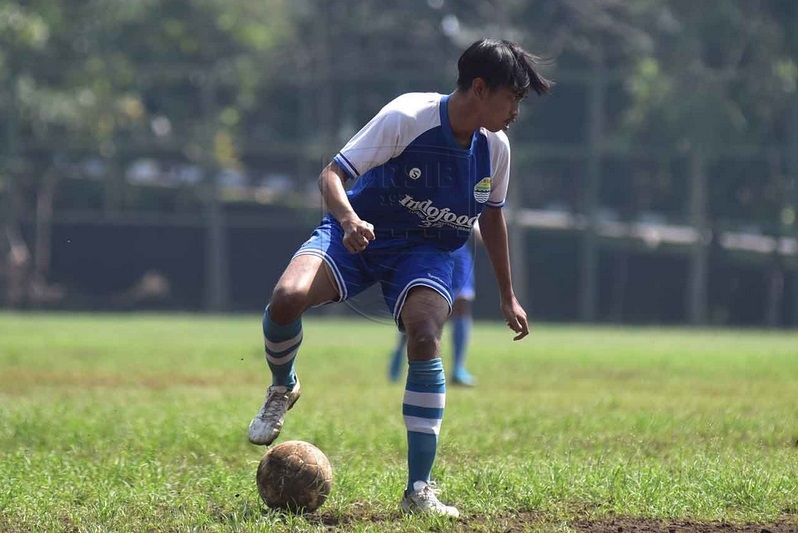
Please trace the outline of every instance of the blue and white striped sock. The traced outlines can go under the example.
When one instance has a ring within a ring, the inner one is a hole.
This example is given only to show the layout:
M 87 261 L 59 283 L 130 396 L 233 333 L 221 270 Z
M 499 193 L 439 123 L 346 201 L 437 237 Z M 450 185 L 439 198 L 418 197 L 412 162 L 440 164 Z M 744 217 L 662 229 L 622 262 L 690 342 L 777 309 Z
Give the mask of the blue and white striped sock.
M 429 482 L 431 470 L 435 459 L 438 437 L 445 405 L 445 377 L 441 357 L 426 361 L 410 361 L 403 403 L 403 412 L 408 438 L 408 491 L 412 490 L 414 482 L 419 481 Z
M 267 363 L 272 373 L 272 385 L 282 385 L 292 389 L 296 383 L 296 375 L 294 369 L 294 361 L 303 337 L 301 318 L 287 325 L 279 325 L 272 321 L 269 314 L 269 309 L 267 306 L 263 319 L 263 330 Z

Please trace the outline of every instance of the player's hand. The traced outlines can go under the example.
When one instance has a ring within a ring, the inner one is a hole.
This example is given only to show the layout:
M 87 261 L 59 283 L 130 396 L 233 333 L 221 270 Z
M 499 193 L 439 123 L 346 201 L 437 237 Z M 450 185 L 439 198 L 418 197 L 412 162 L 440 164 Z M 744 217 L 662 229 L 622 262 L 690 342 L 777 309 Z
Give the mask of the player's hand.
M 350 253 L 358 253 L 363 251 L 371 241 L 375 240 L 374 228 L 373 225 L 355 216 L 355 217 L 341 221 L 341 225 L 344 231 L 343 244 Z
M 512 339 L 515 341 L 522 339 L 529 334 L 529 327 L 526 312 L 514 296 L 507 300 L 503 300 L 501 304 L 501 309 L 509 328 L 518 334 Z

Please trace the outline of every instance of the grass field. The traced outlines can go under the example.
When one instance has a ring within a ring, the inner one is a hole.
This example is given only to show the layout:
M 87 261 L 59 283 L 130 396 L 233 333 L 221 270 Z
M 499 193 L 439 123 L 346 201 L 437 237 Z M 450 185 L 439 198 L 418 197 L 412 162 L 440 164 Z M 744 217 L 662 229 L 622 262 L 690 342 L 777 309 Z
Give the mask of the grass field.
M 540 325 L 527 340 L 513 344 L 510 331 L 497 324 L 478 324 L 474 332 L 470 366 L 480 381 L 478 389 L 449 389 L 439 457 L 433 475 L 443 489 L 441 500 L 457 504 L 464 516 L 458 523 L 400 516 L 397 508 L 405 477 L 405 436 L 401 413 L 402 386 L 385 382 L 387 353 L 395 337 L 391 327 L 360 320 L 306 319 L 305 340 L 298 362 L 304 395 L 288 417 L 281 438 L 310 440 L 326 452 L 336 472 L 332 496 L 316 514 L 302 517 L 270 512 L 260 503 L 253 479 L 262 450 L 246 442 L 246 426 L 262 400 L 266 378 L 258 316 L 0 314 L 0 531 L 61 530 L 227 530 L 300 531 L 308 529 L 385 530 L 561 530 L 612 527 L 617 523 L 714 527 L 763 523 L 773 530 L 798 528 L 798 332 L 778 332 L 592 327 Z

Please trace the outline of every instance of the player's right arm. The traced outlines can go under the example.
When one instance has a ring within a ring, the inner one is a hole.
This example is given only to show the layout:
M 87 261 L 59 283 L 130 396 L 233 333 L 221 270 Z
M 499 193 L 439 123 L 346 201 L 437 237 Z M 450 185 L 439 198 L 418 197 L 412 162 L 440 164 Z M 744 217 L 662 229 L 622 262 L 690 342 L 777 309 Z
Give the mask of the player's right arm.
M 343 185 L 349 179 L 358 179 L 361 175 L 393 158 L 402 151 L 402 126 L 407 124 L 407 117 L 397 109 L 397 98 L 379 111 L 336 155 L 333 160 L 322 172 L 319 178 L 319 185 L 325 202 L 330 212 L 341 225 L 344 231 L 343 243 L 350 252 L 355 253 L 362 252 L 375 237 L 373 226 L 359 217 L 352 208 Z
M 344 232 L 343 243 L 349 252 L 356 253 L 363 251 L 367 246 L 369 242 L 375 239 L 374 229 L 373 225 L 361 219 L 354 211 L 347 197 L 343 184 L 347 177 L 343 170 L 333 161 L 323 169 L 319 177 L 319 187 L 324 201 L 329 211 L 341 226 Z

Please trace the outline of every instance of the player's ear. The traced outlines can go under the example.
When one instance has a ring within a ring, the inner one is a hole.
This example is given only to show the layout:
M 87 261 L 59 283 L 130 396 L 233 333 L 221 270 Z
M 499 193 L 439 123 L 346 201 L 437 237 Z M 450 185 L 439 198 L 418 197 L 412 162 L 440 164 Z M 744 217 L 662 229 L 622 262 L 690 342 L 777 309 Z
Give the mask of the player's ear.
M 480 99 L 482 99 L 486 97 L 488 93 L 488 88 L 487 84 L 484 79 L 480 77 L 477 77 L 472 80 L 472 90 L 476 96 Z

